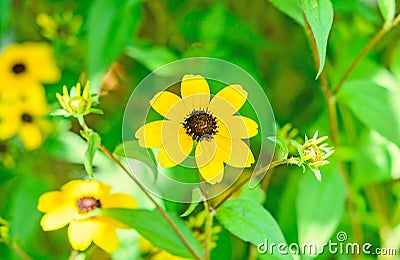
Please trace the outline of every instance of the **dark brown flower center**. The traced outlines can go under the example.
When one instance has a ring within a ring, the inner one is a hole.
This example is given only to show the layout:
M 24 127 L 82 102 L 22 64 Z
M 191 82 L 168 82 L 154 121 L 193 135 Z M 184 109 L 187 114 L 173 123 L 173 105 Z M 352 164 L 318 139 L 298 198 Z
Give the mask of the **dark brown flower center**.
M 18 74 L 22 73 L 26 71 L 26 66 L 22 63 L 17 63 L 13 65 L 12 69 L 13 73 Z
M 183 123 L 187 135 L 191 136 L 193 140 L 198 142 L 204 139 L 211 139 L 218 131 L 217 118 L 209 112 L 205 110 L 193 110 L 185 119 Z
M 23 113 L 21 116 L 21 120 L 26 123 L 31 123 L 33 122 L 33 118 L 30 114 L 26 113 Z
M 80 212 L 81 213 L 86 213 L 101 207 L 101 205 L 100 200 L 98 200 L 93 197 L 84 197 L 77 200 L 77 205 Z

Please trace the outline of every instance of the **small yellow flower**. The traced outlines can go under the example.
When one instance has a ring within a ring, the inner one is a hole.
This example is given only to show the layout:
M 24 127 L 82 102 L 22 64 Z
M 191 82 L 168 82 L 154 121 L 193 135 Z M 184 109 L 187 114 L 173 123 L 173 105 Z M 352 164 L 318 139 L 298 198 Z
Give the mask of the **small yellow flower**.
M 49 111 L 49 107 L 44 96 L 33 96 L 28 99 L 26 99 L 9 104 L 0 104 L 0 140 L 4 140 L 16 135 L 18 136 L 27 150 L 34 150 L 41 146 L 44 140 L 44 135 L 51 130 L 51 125 L 44 117 L 48 115 Z
M 36 17 L 36 21 L 38 25 L 42 28 L 42 35 L 50 40 L 58 40 L 62 41 L 71 46 L 77 43 L 77 35 L 80 28 L 83 20 L 81 16 L 75 15 L 70 11 L 67 11 L 60 14 L 55 14 L 53 17 L 45 13 L 41 13 Z
M 39 199 L 38 206 L 38 210 L 45 213 L 40 223 L 44 231 L 49 231 L 59 229 L 69 224 L 68 229 L 68 235 L 70 243 L 75 250 L 86 250 L 92 242 L 108 253 L 115 251 L 118 247 L 119 243 L 115 228 L 126 228 L 126 226 L 112 219 L 101 216 L 88 216 L 87 213 L 98 208 L 136 208 L 136 201 L 129 195 L 120 193 L 110 194 L 111 187 L 101 182 L 94 180 L 73 180 L 62 186 L 60 191 L 53 191 L 43 194 Z
M 77 83 L 76 87 L 72 87 L 69 94 L 67 88 L 64 84 L 63 91 L 63 95 L 56 93 L 56 96 L 59 102 L 63 109 L 54 111 L 51 115 L 62 115 L 67 117 L 70 116 L 74 116 L 76 117 L 85 115 L 90 113 L 103 114 L 102 110 L 91 108 L 93 103 L 91 94 L 89 90 L 90 86 L 90 82 L 88 80 L 85 85 L 82 94 L 81 91 L 81 84 Z
M 291 140 L 291 144 L 296 148 L 300 156 L 300 158 L 294 163 L 302 167 L 305 172 L 305 165 L 309 167 L 312 171 L 316 177 L 319 182 L 322 178 L 319 168 L 330 163 L 326 159 L 334 153 L 333 147 L 328 147 L 328 143 L 322 143 L 327 140 L 329 136 L 318 137 L 318 131 L 316 131 L 313 137 L 310 140 L 305 134 L 305 141 L 303 145 L 300 145 L 296 140 Z
M 27 79 L 31 81 L 35 81 L 43 83 L 54 83 L 58 81 L 61 75 L 60 71 L 57 66 L 50 46 L 44 43 L 26 42 L 28 43 L 12 44 L 4 48 L 0 56 L 0 77 L 1 79 L 0 88 L 14 88 L 23 90 Z
M 223 177 L 225 163 L 231 166 L 240 168 L 249 167 L 255 161 L 251 150 L 243 140 L 257 135 L 258 124 L 251 119 L 236 114 L 246 101 L 248 93 L 239 85 L 231 85 L 221 90 L 210 100 L 210 89 L 207 82 L 201 75 L 184 75 L 181 84 L 181 97 L 169 91 L 163 91 L 156 94 L 150 102 L 152 107 L 166 119 L 164 120 L 150 122 L 138 129 L 135 135 L 142 147 L 153 148 L 161 148 L 157 158 L 162 167 L 173 167 L 184 161 L 195 147 L 195 160 L 200 173 L 203 179 L 212 184 L 220 182 Z
M 171 254 L 165 251 L 163 251 L 159 249 L 152 244 L 146 239 L 144 238 L 140 238 L 139 243 L 140 251 L 142 254 L 144 259 L 159 260 L 184 260 L 189 258 L 184 258 L 177 256 Z

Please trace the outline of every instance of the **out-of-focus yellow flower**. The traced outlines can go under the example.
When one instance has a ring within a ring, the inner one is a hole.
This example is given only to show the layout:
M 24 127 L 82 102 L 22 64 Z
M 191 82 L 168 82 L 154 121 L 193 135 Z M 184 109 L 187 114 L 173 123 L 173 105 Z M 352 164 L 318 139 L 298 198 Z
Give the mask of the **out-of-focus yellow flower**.
M 184 258 L 177 256 L 173 255 L 165 251 L 163 251 L 159 249 L 152 244 L 146 239 L 144 238 L 140 238 L 139 243 L 140 248 L 140 252 L 143 254 L 145 259 L 158 260 L 184 260 L 188 258 Z
M 100 114 L 104 113 L 99 109 L 92 108 L 92 98 L 91 94 L 89 90 L 90 86 L 90 82 L 88 80 L 85 85 L 82 94 L 81 91 L 81 84 L 77 83 L 76 87 L 72 87 L 69 94 L 67 88 L 64 84 L 63 91 L 63 95 L 56 93 L 56 96 L 59 102 L 63 109 L 59 109 L 53 112 L 52 111 L 52 115 L 62 115 L 67 117 L 70 116 L 79 117 L 91 113 Z
M 255 160 L 249 147 L 243 140 L 257 135 L 258 124 L 248 117 L 235 115 L 245 102 L 248 94 L 240 85 L 231 85 L 221 90 L 210 100 L 210 89 L 207 82 L 201 75 L 184 75 L 181 84 L 181 98 L 170 91 L 163 91 L 156 94 L 150 102 L 152 107 L 166 119 L 164 120 L 150 122 L 138 129 L 135 135 L 142 147 L 153 148 L 161 148 L 157 158 L 162 167 L 173 167 L 184 161 L 191 152 L 195 143 L 195 160 L 200 173 L 204 180 L 212 184 L 222 181 L 224 170 L 224 163 L 237 168 L 250 167 Z
M 34 150 L 41 146 L 44 140 L 44 135 L 50 132 L 51 128 L 51 124 L 44 117 L 49 114 L 49 107 L 44 97 L 38 95 L 35 99 L 31 97 L 27 99 L 9 104 L 0 104 L 0 140 L 4 140 L 16 135 L 18 136 L 27 150 Z
M 39 199 L 38 210 L 45 213 L 40 223 L 44 231 L 49 231 L 59 229 L 69 224 L 68 229 L 68 235 L 70 243 L 74 249 L 83 251 L 89 247 L 92 242 L 109 254 L 118 248 L 119 243 L 115 228 L 126 228 L 126 226 L 112 219 L 101 216 L 88 216 L 89 211 L 99 208 L 136 208 L 136 201 L 129 195 L 120 193 L 110 194 L 111 187 L 101 182 L 94 180 L 73 180 L 62 186 L 60 191 L 53 191 L 43 194 Z
M 54 83 L 58 81 L 61 75 L 60 71 L 57 66 L 50 46 L 44 43 L 25 42 L 27 43 L 16 44 L 12 44 L 4 48 L 0 56 L 0 76 L 1 80 L 0 84 L 0 88 L 26 91 L 25 85 L 27 81 L 34 81 L 44 83 Z
M 36 19 L 37 24 L 41 27 L 43 36 L 50 40 L 59 40 L 71 46 L 76 44 L 77 40 L 77 35 L 80 28 L 83 20 L 81 16 L 75 15 L 71 11 L 67 11 L 62 13 L 51 16 L 45 13 L 39 13 Z
M 4 166 L 4 167 L 9 169 L 15 167 L 15 161 L 11 153 L 10 148 L 9 142 L 0 140 L 0 165 Z

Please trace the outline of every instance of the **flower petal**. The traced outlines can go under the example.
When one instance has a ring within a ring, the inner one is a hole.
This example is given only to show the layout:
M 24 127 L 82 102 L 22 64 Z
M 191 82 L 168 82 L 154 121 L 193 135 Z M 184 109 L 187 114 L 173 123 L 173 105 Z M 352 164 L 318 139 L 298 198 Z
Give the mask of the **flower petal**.
M 250 165 L 255 162 L 252 152 L 249 147 L 243 140 L 239 139 L 231 139 L 232 151 L 230 155 L 229 160 L 225 162 L 231 166 L 241 168 L 248 167 L 252 166 Z
M 40 223 L 44 231 L 46 231 L 55 230 L 63 227 L 73 220 L 73 219 L 79 215 L 78 210 L 77 208 L 72 205 L 71 206 L 59 207 L 45 214 L 42 218 Z
M 18 134 L 18 136 L 21 140 L 26 150 L 34 150 L 40 147 L 43 142 L 43 135 L 41 131 L 38 127 L 37 125 L 30 123 L 28 124 L 23 124 Z
M 181 85 L 181 96 L 185 103 L 187 108 L 191 110 L 196 109 L 196 110 L 203 109 L 205 110 L 209 105 L 210 93 L 210 89 L 206 80 L 202 76 L 198 75 L 193 75 L 185 75 L 182 80 Z M 192 111 L 187 111 L 190 112 Z
M 115 226 L 109 224 L 109 222 L 99 221 L 93 237 L 93 242 L 102 249 L 109 254 L 110 254 L 118 248 L 119 242 L 115 229 Z
M 97 199 L 101 199 L 109 194 L 111 187 L 104 183 L 100 182 L 96 180 L 74 180 L 67 183 L 61 187 L 61 189 L 64 193 L 64 195 L 69 197 L 70 198 L 74 199 L 78 199 L 82 197 L 89 196 L 93 197 Z
M 136 131 L 135 136 L 138 140 L 140 146 L 148 148 L 157 148 L 162 146 L 161 131 L 161 130 L 164 120 L 160 120 L 158 121 L 154 121 L 146 124 L 140 128 Z
M 196 148 L 195 154 L 196 158 L 196 163 L 198 167 L 199 171 L 201 175 L 205 180 L 211 184 L 219 183 L 223 179 L 224 167 L 223 160 L 218 156 L 216 150 L 217 146 L 214 139 L 209 140 L 204 140 L 200 141 Z
M 116 193 L 111 195 L 103 197 L 101 201 L 101 207 L 104 208 L 128 208 L 133 209 L 138 207 L 134 198 L 127 194 L 120 193 Z
M 60 206 L 60 205 L 63 201 L 63 196 L 62 192 L 58 191 L 50 191 L 52 192 L 47 192 L 40 196 L 39 200 L 38 201 L 38 207 L 37 205 L 38 210 L 44 213 L 46 213 Z
M 258 132 L 258 127 L 257 123 L 253 120 L 247 117 L 239 116 L 235 116 L 231 117 L 228 117 L 223 120 L 218 119 L 218 133 L 228 138 L 250 138 L 255 136 Z
M 169 128 L 169 131 L 162 130 L 163 147 L 161 148 L 157 158 L 161 165 L 161 166 L 166 168 L 175 166 L 185 160 L 192 150 L 193 148 L 193 141 L 191 137 L 186 134 L 185 130 L 181 124 L 177 124 Z
M 242 107 L 245 102 L 247 98 L 248 94 L 240 85 L 231 85 L 224 88 L 217 93 L 212 99 L 208 108 L 212 112 L 216 115 L 220 117 L 225 117 L 230 116 L 234 114 Z
M 150 101 L 151 106 L 155 109 L 158 113 L 166 118 L 177 121 L 182 121 L 185 115 L 186 109 L 171 109 L 175 106 L 181 101 L 181 98 L 175 94 L 171 92 L 167 91 L 161 91 L 163 92 L 158 92 Z
M 68 230 L 68 234 L 69 240 L 73 249 L 82 251 L 85 250 L 89 247 L 92 242 L 93 238 L 96 233 L 96 229 L 99 227 L 98 222 L 96 222 L 90 219 L 85 220 L 73 221 L 69 226 Z

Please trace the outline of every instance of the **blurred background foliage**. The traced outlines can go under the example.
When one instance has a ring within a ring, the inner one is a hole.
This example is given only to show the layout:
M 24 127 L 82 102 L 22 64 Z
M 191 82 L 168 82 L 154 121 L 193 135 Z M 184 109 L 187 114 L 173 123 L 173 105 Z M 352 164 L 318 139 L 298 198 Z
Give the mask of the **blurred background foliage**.
M 153 70 L 168 63 L 182 58 L 202 56 L 219 58 L 233 63 L 247 70 L 263 88 L 271 103 L 278 127 L 290 122 L 302 134 L 311 135 L 317 130 L 324 135 L 330 134 L 325 101 L 320 87 L 311 50 L 302 26 L 281 12 L 268 0 L 188 0 L 120 0 L 63 1 L 49 0 L 1 0 L 0 5 L 0 43 L 2 47 L 14 42 L 37 41 L 51 43 L 62 77 L 59 82 L 45 86 L 47 99 L 53 108 L 57 107 L 55 93 L 60 91 L 62 85 L 72 86 L 79 80 L 91 79 L 94 92 L 99 93 L 104 116 L 90 115 L 87 122 L 101 135 L 103 145 L 112 150 L 122 142 L 121 125 L 126 102 L 136 85 Z M 318 183 L 310 172 L 303 175 L 298 167 L 282 167 L 269 173 L 255 192 L 243 191 L 241 196 L 263 203 L 279 223 L 287 242 L 325 242 L 342 230 L 348 233 L 350 241 L 366 241 L 378 246 L 399 248 L 400 242 L 400 152 L 399 148 L 400 110 L 399 103 L 394 102 L 390 108 L 386 100 L 391 95 L 383 95 L 370 85 L 379 84 L 389 89 L 399 89 L 400 71 L 400 29 L 394 28 L 375 47 L 358 66 L 338 96 L 340 142 L 331 165 L 322 169 L 323 181 Z M 39 223 L 41 215 L 36 209 L 38 196 L 49 190 L 56 189 L 68 180 L 87 176 L 82 165 L 85 141 L 67 130 L 79 131 L 78 125 L 59 118 L 51 118 L 54 128 L 44 144 L 36 151 L 8 151 L 16 162 L 15 167 L 6 167 L 0 162 L 0 216 L 7 221 L 11 239 L 33 259 L 67 259 L 71 251 L 64 229 L 46 233 L 41 230 Z M 326 73 L 331 84 L 335 85 L 361 50 L 385 23 L 374 0 L 332 0 L 335 14 L 327 49 Z M 136 197 L 140 206 L 149 207 L 148 203 L 109 161 L 99 154 L 95 161 L 95 171 L 98 178 Z M 212 253 L 215 259 L 256 259 L 255 248 L 222 230 L 218 246 Z M 125 232 L 121 234 L 122 247 L 112 255 L 117 259 L 133 259 L 139 256 L 137 236 L 134 232 Z M 0 249 L 0 259 L 18 259 L 13 246 L 2 243 Z M 108 259 L 107 255 L 92 247 L 86 257 L 90 259 Z M 185 207 L 165 202 L 170 210 L 182 211 Z M 346 167 L 349 178 L 344 182 L 339 167 Z M 331 259 L 326 253 L 318 259 Z

